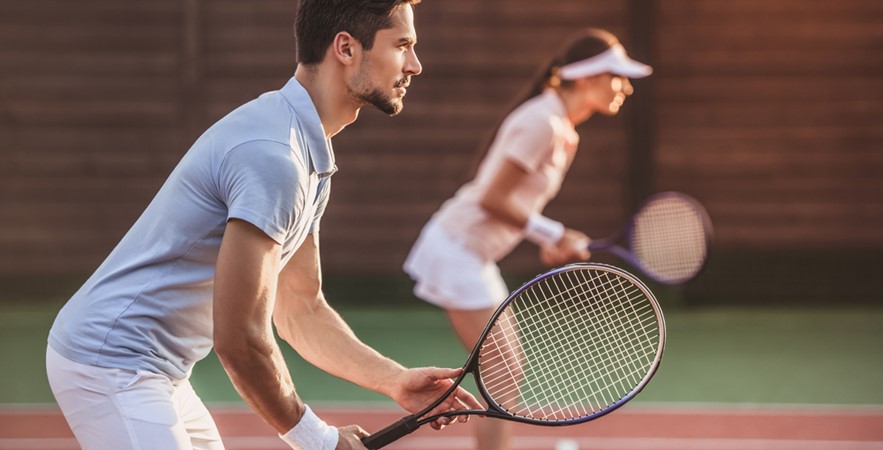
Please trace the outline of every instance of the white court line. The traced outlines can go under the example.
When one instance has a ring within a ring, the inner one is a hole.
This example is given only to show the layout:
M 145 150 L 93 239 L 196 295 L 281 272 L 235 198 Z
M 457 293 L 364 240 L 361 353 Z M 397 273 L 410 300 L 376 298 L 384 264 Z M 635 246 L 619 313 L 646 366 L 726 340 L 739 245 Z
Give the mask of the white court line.
M 684 412 L 729 413 L 750 413 L 791 414 L 805 412 L 811 414 L 883 414 L 883 404 L 838 404 L 786 403 L 730 403 L 708 402 L 646 402 L 634 401 L 617 410 L 617 415 L 624 413 Z M 373 402 L 333 402 L 313 402 L 315 409 L 336 412 L 398 412 L 405 413 L 393 403 L 383 401 Z M 27 414 L 42 414 L 48 412 L 60 412 L 55 403 L 0 403 L 0 413 Z M 225 413 L 252 412 L 248 406 L 239 402 L 210 402 L 206 404 L 212 413 Z
M 832 405 L 810 404 L 733 404 L 711 403 L 642 403 L 633 405 L 627 405 L 617 410 L 616 415 L 644 415 L 665 414 L 688 415 L 692 414 L 723 415 L 799 416 L 827 415 L 842 416 L 865 415 L 883 415 L 883 405 Z M 331 414 L 378 414 L 406 415 L 404 411 L 394 405 L 390 406 L 384 403 L 372 406 L 362 404 L 320 403 L 316 402 L 315 410 Z M 238 404 L 209 404 L 209 409 L 213 415 L 226 414 L 237 414 L 251 411 L 247 406 Z
M 772 450 L 883 450 L 883 442 L 851 441 L 744 439 L 727 439 L 639 438 L 584 437 L 567 439 L 577 443 L 580 450 Z M 474 441 L 469 437 L 406 437 L 386 447 L 392 450 L 443 449 L 450 450 L 473 449 Z M 75 450 L 79 447 L 73 438 L 47 438 L 45 439 L 0 439 L 0 450 Z M 279 438 L 263 436 L 243 436 L 223 439 L 228 450 L 260 449 L 284 449 L 288 448 Z M 554 448 L 559 438 L 549 437 L 534 437 L 518 436 L 513 439 L 512 449 Z
M 594 438 L 582 437 L 566 439 L 577 442 L 579 450 L 735 450 L 829 450 L 833 449 L 844 450 L 883 450 L 883 442 L 851 441 L 781 440 L 763 439 L 747 439 L 701 438 L 697 439 L 683 438 L 628 438 L 598 437 Z M 553 448 L 557 439 L 553 437 L 540 438 L 534 437 L 515 437 L 512 448 Z
M 673 438 L 581 437 L 568 439 L 577 443 L 579 450 L 831 450 L 883 450 L 883 441 L 832 440 L 744 439 L 712 438 Z M 838 415 L 842 416 L 883 414 L 881 405 L 856 406 L 852 405 L 768 405 L 764 408 L 754 409 L 747 405 L 671 404 L 645 404 L 621 410 L 616 414 L 683 414 L 768 415 Z M 466 436 L 411 436 L 389 445 L 389 450 L 414 450 L 435 449 L 456 450 L 473 448 L 473 438 Z M 78 450 L 78 446 L 74 438 L 0 438 L 0 450 Z M 287 449 L 277 437 L 264 435 L 229 437 L 223 439 L 228 450 L 252 450 Z M 563 438 L 548 437 L 517 436 L 513 441 L 512 449 L 545 448 L 555 448 L 556 443 Z M 53 405 L 0 405 L 0 418 L 6 414 L 40 415 L 58 409 Z M 334 404 L 316 406 L 329 413 L 364 414 L 374 414 L 387 408 Z M 249 409 L 241 405 L 211 405 L 212 415 L 251 413 Z M 398 410 L 391 406 L 387 412 L 395 414 Z
M 74 438 L 0 438 L 0 449 L 7 450 L 72 450 L 76 450 L 80 448 Z

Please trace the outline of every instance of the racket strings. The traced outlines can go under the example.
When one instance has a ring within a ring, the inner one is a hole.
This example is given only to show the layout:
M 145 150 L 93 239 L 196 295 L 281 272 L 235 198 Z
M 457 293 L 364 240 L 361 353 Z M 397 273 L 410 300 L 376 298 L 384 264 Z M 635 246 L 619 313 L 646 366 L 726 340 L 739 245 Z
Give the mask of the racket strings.
M 570 404 L 576 404 L 572 397 L 576 395 L 574 391 L 578 388 L 564 375 L 574 370 L 574 364 L 582 364 L 579 353 L 573 348 L 564 348 L 560 346 L 556 346 L 544 353 L 539 351 L 533 344 L 534 340 L 527 338 L 524 343 L 527 351 L 537 355 L 538 362 L 548 367 L 553 367 L 557 369 L 555 373 L 548 372 L 546 377 L 537 379 L 536 383 L 527 386 L 526 396 L 536 398 L 541 401 L 537 403 L 547 409 L 551 406 L 562 407 L 559 405 L 555 405 L 556 401 L 569 409 Z M 537 336 L 548 340 L 552 335 L 550 328 L 560 326 L 560 316 L 552 316 L 544 322 L 532 322 L 531 326 L 524 328 L 525 336 Z M 566 393 L 565 399 L 552 399 L 542 396 L 551 391 Z M 537 415 L 538 411 L 531 410 L 528 404 L 527 414 Z M 556 414 L 560 410 L 544 411 L 543 414 Z M 517 314 L 516 317 L 522 316 L 525 314 Z M 579 416 L 580 413 L 571 413 Z M 565 308 L 570 310 L 570 305 Z
M 553 353 L 546 356 L 545 360 L 543 362 L 548 365 L 560 366 L 564 365 L 564 369 L 568 369 L 570 365 L 568 362 L 573 355 L 562 353 L 563 351 L 561 347 L 553 347 Z M 560 323 L 560 317 L 556 321 L 545 324 L 557 327 Z M 507 342 L 512 342 L 513 333 L 506 333 Z M 564 339 L 569 339 L 574 338 L 574 336 L 565 336 Z M 530 348 L 530 341 L 526 341 L 526 347 Z M 543 330 L 539 330 L 540 333 L 548 334 Z M 578 363 L 584 363 L 584 361 L 577 360 Z M 531 330 L 536 332 L 538 330 Z
M 644 293 L 629 281 L 602 271 L 568 271 L 549 278 L 521 293 L 498 318 L 487 337 L 479 360 L 482 379 L 487 390 L 498 405 L 515 415 L 542 420 L 567 420 L 595 414 L 614 405 L 640 384 L 655 361 L 660 337 L 656 311 Z
M 705 214 L 695 205 L 688 200 L 680 197 L 666 197 L 654 201 L 645 206 L 637 215 L 630 237 L 632 250 L 645 267 L 661 279 L 673 281 L 682 281 L 692 278 L 702 266 L 707 257 L 708 235 Z
M 596 320 L 589 329 L 595 328 L 603 331 L 603 333 L 594 333 L 594 337 L 600 341 L 605 350 L 597 354 L 591 361 L 593 369 L 589 376 L 596 379 L 601 379 L 605 370 L 612 374 L 619 374 L 619 377 L 607 377 L 607 384 L 599 384 L 595 386 L 596 390 L 583 392 L 589 395 L 589 405 L 593 397 L 601 397 L 595 409 L 606 406 L 621 398 L 621 392 L 630 390 L 641 379 L 633 376 L 643 371 L 643 367 L 639 367 L 633 363 L 629 354 L 639 351 L 636 345 L 640 343 L 633 339 L 623 339 L 628 337 L 622 333 L 617 333 L 610 328 L 617 326 L 628 332 L 619 319 L 620 315 L 618 311 L 602 308 L 594 311 L 589 317 L 604 317 L 601 321 Z M 617 286 L 610 284 L 610 289 L 614 295 L 622 295 L 616 292 Z M 609 295 L 611 292 L 596 292 L 592 295 Z M 593 304 L 608 307 L 612 304 Z M 558 386 L 562 388 L 571 389 L 571 386 Z M 585 360 L 577 363 L 586 364 Z
M 570 403 L 574 403 L 576 398 L 594 395 L 598 393 L 577 392 L 580 386 L 575 385 L 576 380 L 572 377 L 566 377 L 583 365 L 592 364 L 592 367 L 599 368 L 605 365 L 609 365 L 610 355 L 600 354 L 590 360 L 586 360 L 586 352 L 582 349 L 573 347 L 566 349 L 556 347 L 550 357 L 543 360 L 543 364 L 560 369 L 553 373 L 549 373 L 548 382 L 551 388 L 559 392 L 568 392 L 566 400 Z M 564 326 L 560 315 L 546 326 Z M 571 341 L 579 336 L 560 336 L 567 341 Z M 579 416 L 585 414 L 585 411 L 574 412 L 567 411 L 571 414 Z M 576 329 L 575 333 L 585 334 L 584 330 Z M 600 336 L 601 342 L 606 341 L 606 337 Z M 592 373 L 593 377 L 598 375 L 597 370 Z M 543 334 L 549 330 L 542 330 Z M 552 413 L 564 412 L 560 410 Z M 548 338 L 547 334 L 544 338 Z
M 615 306 L 626 306 L 626 304 L 615 305 L 608 303 L 596 304 L 592 305 L 598 309 L 588 318 L 603 317 L 602 321 L 596 320 L 590 327 L 601 331 L 589 333 L 603 345 L 604 349 L 593 362 L 598 368 L 592 375 L 598 377 L 602 372 L 602 368 L 610 369 L 610 373 L 620 374 L 619 378 L 609 378 L 610 384 L 599 386 L 601 390 L 592 392 L 593 396 L 608 393 L 618 395 L 626 389 L 631 389 L 643 374 L 644 365 L 652 361 L 652 356 L 649 360 L 645 357 L 653 354 L 652 342 L 646 347 L 646 329 L 642 322 L 653 314 L 652 306 L 645 304 L 637 311 L 630 302 L 631 311 L 617 311 Z M 638 290 L 633 288 L 630 293 L 620 284 L 613 287 L 614 295 L 624 295 L 630 298 Z M 635 328 L 635 321 L 622 322 L 623 313 L 639 318 L 637 322 L 641 329 Z M 606 399 L 608 405 L 613 398 Z M 643 358 L 636 359 L 636 355 Z M 639 377 L 635 378 L 636 373 Z
M 562 355 L 559 351 L 551 360 L 547 359 L 542 363 L 547 364 L 560 364 L 561 361 L 567 359 L 569 355 Z M 562 386 L 560 382 L 556 382 L 559 377 L 554 377 L 551 379 L 552 387 L 567 392 L 573 392 L 573 386 Z M 585 411 L 580 411 L 574 412 L 571 408 L 567 408 L 567 412 L 563 409 L 552 410 L 551 412 L 543 412 L 548 415 L 548 414 L 557 415 L 561 412 L 566 412 L 571 415 L 577 416 L 585 414 Z M 534 411 L 527 412 L 534 415 L 538 414 Z M 573 403 L 573 398 L 569 399 L 565 399 Z M 546 401 L 547 404 L 552 404 L 553 402 Z M 530 394 L 536 395 L 533 391 Z M 572 396 L 577 394 L 569 394 Z

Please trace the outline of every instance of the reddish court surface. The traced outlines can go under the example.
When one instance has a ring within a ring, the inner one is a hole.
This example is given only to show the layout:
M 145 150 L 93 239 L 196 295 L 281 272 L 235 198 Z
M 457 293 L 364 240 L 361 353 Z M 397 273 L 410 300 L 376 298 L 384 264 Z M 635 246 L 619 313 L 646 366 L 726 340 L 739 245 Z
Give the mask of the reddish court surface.
M 753 409 L 718 406 L 712 407 L 688 406 L 664 407 L 628 406 L 596 421 L 570 427 L 544 427 L 517 425 L 512 450 L 561 450 L 877 450 L 883 450 L 883 408 L 771 408 Z M 2 408 L 0 412 L 0 450 L 66 450 L 79 448 L 59 411 L 51 408 L 35 409 Z M 271 429 L 252 413 L 243 408 L 215 408 L 213 413 L 229 450 L 258 450 L 286 448 Z M 440 450 L 473 449 L 471 430 L 476 419 L 467 424 L 451 426 L 439 432 L 425 427 L 387 447 L 392 450 Z M 370 431 L 379 429 L 400 418 L 401 412 L 388 408 L 378 409 L 329 407 L 317 406 L 314 410 L 328 422 L 337 425 L 358 423 Z

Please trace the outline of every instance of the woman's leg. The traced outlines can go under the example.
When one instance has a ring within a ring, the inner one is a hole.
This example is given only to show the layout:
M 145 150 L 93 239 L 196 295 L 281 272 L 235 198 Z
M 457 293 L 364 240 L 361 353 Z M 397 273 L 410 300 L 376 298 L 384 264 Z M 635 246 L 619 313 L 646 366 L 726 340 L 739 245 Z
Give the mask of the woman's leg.
M 474 310 L 460 310 L 450 309 L 446 310 L 448 317 L 457 336 L 468 351 L 472 350 L 490 318 L 497 308 L 497 307 Z M 509 448 L 512 424 L 511 422 L 492 418 L 473 418 L 473 420 L 478 419 L 476 423 L 478 450 L 504 450 Z

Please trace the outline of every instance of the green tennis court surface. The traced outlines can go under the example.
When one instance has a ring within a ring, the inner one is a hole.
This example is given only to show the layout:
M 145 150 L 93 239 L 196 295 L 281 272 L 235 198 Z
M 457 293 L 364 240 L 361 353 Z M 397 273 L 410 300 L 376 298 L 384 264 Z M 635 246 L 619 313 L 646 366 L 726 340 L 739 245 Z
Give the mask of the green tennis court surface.
M 686 308 L 664 305 L 668 327 L 668 343 L 663 363 L 658 374 L 636 401 L 647 402 L 682 402 L 883 405 L 883 338 L 883 308 L 872 307 L 828 308 L 786 308 L 738 307 Z M 460 367 L 468 354 L 457 343 L 441 311 L 416 302 L 384 307 L 339 305 L 340 312 L 362 339 L 382 352 L 410 366 L 425 365 Z M 46 335 L 60 302 L 31 302 L 0 304 L 0 399 L 0 403 L 52 403 L 43 367 Z M 300 394 L 309 402 L 386 402 L 386 398 L 327 375 L 298 358 L 293 351 L 284 347 Z M 196 366 L 192 381 L 206 402 L 240 402 L 215 356 L 211 356 Z

